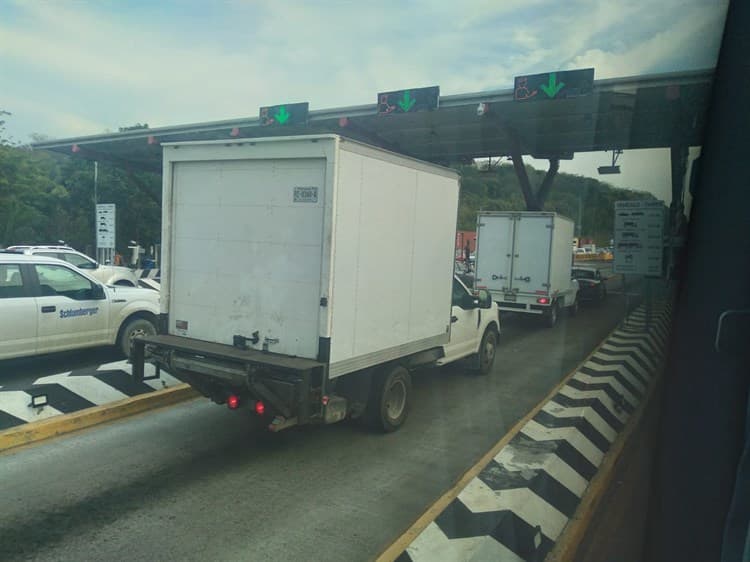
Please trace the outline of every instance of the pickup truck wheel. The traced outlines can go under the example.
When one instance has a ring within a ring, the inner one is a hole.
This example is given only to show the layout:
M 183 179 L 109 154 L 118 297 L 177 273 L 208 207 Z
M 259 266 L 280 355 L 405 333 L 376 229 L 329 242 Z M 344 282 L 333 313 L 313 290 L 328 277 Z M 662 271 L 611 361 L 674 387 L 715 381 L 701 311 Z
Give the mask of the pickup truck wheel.
M 479 375 L 488 375 L 492 369 L 496 355 L 498 340 L 498 334 L 496 330 L 489 326 L 486 330 L 482 338 L 477 356 L 477 371 Z
M 578 314 L 579 310 L 579 300 L 577 296 L 576 297 L 574 303 L 568 308 L 568 312 L 570 316 L 575 316 Z
M 126 358 L 130 358 L 133 339 L 138 336 L 156 335 L 156 329 L 153 323 L 144 318 L 136 318 L 127 322 L 121 330 L 117 345 Z
M 545 325 L 549 328 L 553 328 L 557 323 L 559 312 L 558 308 L 558 304 L 555 300 L 550 307 L 549 312 L 545 313 L 544 319 Z
M 409 372 L 403 366 L 393 366 L 375 373 L 364 418 L 371 427 L 388 433 L 395 431 L 403 425 L 407 417 L 410 405 L 411 383 Z

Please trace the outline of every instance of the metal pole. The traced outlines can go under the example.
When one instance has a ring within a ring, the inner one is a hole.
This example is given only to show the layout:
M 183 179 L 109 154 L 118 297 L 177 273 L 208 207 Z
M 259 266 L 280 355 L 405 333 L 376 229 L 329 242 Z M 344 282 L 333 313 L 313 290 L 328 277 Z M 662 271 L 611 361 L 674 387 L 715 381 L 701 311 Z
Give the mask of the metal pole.
M 94 243 L 96 250 L 95 254 L 97 261 L 101 262 L 100 251 L 98 245 L 97 207 L 98 201 L 98 161 L 94 161 L 94 208 L 95 212 L 94 223 Z

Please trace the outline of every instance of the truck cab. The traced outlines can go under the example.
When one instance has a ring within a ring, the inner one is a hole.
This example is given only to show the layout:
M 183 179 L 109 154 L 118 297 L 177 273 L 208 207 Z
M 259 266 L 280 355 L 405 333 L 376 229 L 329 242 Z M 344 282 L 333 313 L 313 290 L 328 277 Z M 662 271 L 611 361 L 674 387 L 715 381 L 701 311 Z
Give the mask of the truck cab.
M 485 290 L 480 290 L 474 293 L 455 275 L 453 285 L 450 337 L 449 343 L 443 347 L 444 357 L 437 361 L 437 365 L 443 365 L 463 358 L 472 357 L 475 369 L 482 374 L 487 374 L 491 369 L 495 358 L 500 328 L 500 319 L 498 305 L 493 301 L 489 292 Z

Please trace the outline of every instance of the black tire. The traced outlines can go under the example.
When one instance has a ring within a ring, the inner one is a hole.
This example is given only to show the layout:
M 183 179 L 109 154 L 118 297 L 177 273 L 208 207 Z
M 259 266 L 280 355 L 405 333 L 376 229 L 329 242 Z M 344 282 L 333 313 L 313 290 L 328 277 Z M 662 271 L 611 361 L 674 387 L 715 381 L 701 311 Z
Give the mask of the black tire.
M 155 325 L 147 319 L 140 317 L 127 321 L 125 325 L 121 328 L 116 344 L 125 357 L 129 359 L 131 352 L 132 339 L 137 336 L 144 335 L 154 335 L 157 333 Z
M 556 300 L 550 307 L 549 311 L 544 316 L 544 322 L 546 327 L 551 328 L 555 327 L 557 323 L 559 315 L 559 306 Z
M 488 327 L 485 331 L 480 344 L 479 351 L 476 357 L 476 372 L 481 375 L 486 375 L 491 372 L 496 356 L 498 340 L 498 331 L 493 327 Z
M 579 300 L 577 296 L 573 304 L 569 307 L 568 308 L 568 314 L 571 316 L 575 316 L 578 314 L 579 310 Z
M 399 365 L 384 368 L 374 374 L 365 415 L 365 420 L 370 427 L 388 433 L 393 432 L 400 428 L 405 422 L 409 412 L 411 396 L 411 380 L 408 370 Z

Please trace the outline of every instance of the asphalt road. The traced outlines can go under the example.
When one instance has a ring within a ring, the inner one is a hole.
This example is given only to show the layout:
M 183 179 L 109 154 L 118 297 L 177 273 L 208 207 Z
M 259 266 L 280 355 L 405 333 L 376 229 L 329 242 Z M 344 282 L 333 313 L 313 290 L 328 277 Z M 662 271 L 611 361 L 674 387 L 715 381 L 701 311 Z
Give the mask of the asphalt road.
M 306 560 L 351 561 L 371 559 L 390 543 L 470 466 L 521 418 L 617 324 L 624 312 L 623 296 L 613 294 L 603 306 L 582 307 L 578 317 L 563 317 L 556 329 L 542 329 L 528 318 L 507 316 L 493 373 L 485 377 L 474 376 L 458 365 L 414 374 L 414 405 L 407 425 L 393 435 L 374 434 L 353 422 L 324 427 L 297 428 L 270 436 L 242 412 L 232 412 L 201 399 L 0 455 L 0 560 L 20 560 Z

